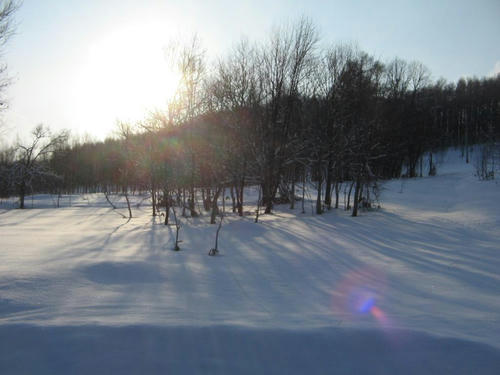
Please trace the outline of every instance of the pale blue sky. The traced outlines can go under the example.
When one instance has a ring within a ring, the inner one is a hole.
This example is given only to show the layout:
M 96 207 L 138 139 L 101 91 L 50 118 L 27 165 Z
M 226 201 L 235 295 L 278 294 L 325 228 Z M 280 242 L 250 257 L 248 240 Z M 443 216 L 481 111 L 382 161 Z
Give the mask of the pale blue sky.
M 148 110 L 163 106 L 168 98 L 170 77 L 161 72 L 166 64 L 161 50 L 173 37 L 198 32 L 211 59 L 223 53 L 244 35 L 253 40 L 263 39 L 273 25 L 305 15 L 310 17 L 320 30 L 323 44 L 339 41 L 357 42 L 360 47 L 383 61 L 398 56 L 405 59 L 422 61 L 431 71 L 434 79 L 442 77 L 452 82 L 463 76 L 487 76 L 500 69 L 500 0 L 454 1 L 450 0 L 350 1 L 231 1 L 89 0 L 85 1 L 25 0 L 17 15 L 17 33 L 8 46 L 4 57 L 14 82 L 7 92 L 10 108 L 3 116 L 11 139 L 17 134 L 23 136 L 40 121 L 55 129 L 68 128 L 79 135 L 87 132 L 101 138 L 112 130 L 116 119 L 137 120 Z

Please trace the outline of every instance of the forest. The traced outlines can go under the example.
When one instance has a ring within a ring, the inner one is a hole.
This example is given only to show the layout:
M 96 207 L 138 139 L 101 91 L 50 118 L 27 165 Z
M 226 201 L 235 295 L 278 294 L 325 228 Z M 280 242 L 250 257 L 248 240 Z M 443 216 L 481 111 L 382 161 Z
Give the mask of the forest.
M 212 223 L 215 223 L 219 200 L 229 196 L 233 212 L 243 215 L 245 186 L 260 186 L 258 212 L 272 213 L 274 203 L 287 204 L 294 209 L 302 199 L 296 187 L 314 186 L 317 214 L 338 206 L 342 187 L 348 192 L 348 208 L 355 217 L 361 208 L 369 208 L 377 204 L 377 180 L 434 175 L 437 169 L 432 156 L 436 151 L 452 146 L 461 148 L 466 163 L 471 162 L 469 154 L 470 144 L 482 144 L 482 155 L 477 167 L 478 178 L 493 179 L 498 152 L 496 145 L 500 131 L 500 76 L 484 78 L 464 78 L 455 83 L 432 79 L 430 70 L 422 63 L 395 58 L 384 63 L 352 44 L 339 43 L 324 47 L 314 23 L 304 17 L 296 22 L 273 29 L 264 41 L 242 40 L 214 63 L 209 63 L 199 37 L 193 36 L 189 43 L 171 45 L 168 51 L 168 63 L 178 71 L 181 78 L 175 95 L 164 108 L 145 115 L 144 120 L 137 123 L 117 121 L 115 135 L 103 141 L 81 140 L 70 137 L 67 131 L 53 133 L 44 124 L 35 127 L 28 142 L 19 142 L 0 151 L 0 196 L 19 196 L 19 207 L 24 208 L 25 195 L 36 193 L 66 194 L 99 192 L 125 195 L 147 192 L 152 200 L 152 215 L 163 213 L 168 225 L 170 212 L 196 217 L 202 209 L 212 212 Z

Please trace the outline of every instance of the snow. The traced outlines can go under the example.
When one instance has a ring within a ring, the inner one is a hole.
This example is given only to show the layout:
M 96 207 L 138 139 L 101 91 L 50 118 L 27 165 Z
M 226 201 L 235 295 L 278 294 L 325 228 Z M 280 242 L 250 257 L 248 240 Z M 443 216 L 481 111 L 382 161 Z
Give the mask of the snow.
M 133 207 L 134 218 L 128 222 L 119 213 L 127 214 L 123 200 L 115 199 L 121 209 L 113 211 L 100 194 L 63 198 L 58 209 L 52 196 L 34 196 L 32 209 L 12 210 L 12 201 L 0 204 L 0 374 L 109 374 L 163 374 L 167 373 L 266 374 L 342 373 L 379 374 L 398 373 L 413 374 L 497 374 L 500 370 L 500 249 L 499 186 L 496 181 L 477 181 L 473 166 L 465 164 L 455 150 L 442 154 L 436 177 L 387 181 L 382 187 L 381 209 L 353 218 L 340 209 L 319 216 L 311 214 L 309 201 L 305 215 L 281 205 L 274 215 L 264 215 L 256 225 L 251 216 L 240 218 L 231 214 L 225 219 L 219 243 L 220 256 L 210 257 L 206 254 L 213 247 L 216 225 L 210 225 L 208 214 L 196 219 L 183 218 L 181 252 L 172 251 L 176 228 L 163 226 L 161 218 L 151 218 L 149 206 Z M 132 197 L 137 204 L 143 197 Z

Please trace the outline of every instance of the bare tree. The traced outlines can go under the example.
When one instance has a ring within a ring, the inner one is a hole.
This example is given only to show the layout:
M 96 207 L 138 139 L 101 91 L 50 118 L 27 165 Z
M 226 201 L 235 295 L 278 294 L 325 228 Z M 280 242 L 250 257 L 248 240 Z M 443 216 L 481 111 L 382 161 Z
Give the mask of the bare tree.
M 214 256 L 218 254 L 219 252 L 218 248 L 218 244 L 219 234 L 222 226 L 222 222 L 224 217 L 224 213 L 222 211 L 220 214 L 220 219 L 218 227 L 216 231 L 215 241 L 215 245 L 214 248 L 210 249 L 208 253 L 209 256 Z
M 20 208 L 25 208 L 24 202 L 27 189 L 31 187 L 31 183 L 34 179 L 45 176 L 50 174 L 46 166 L 43 162 L 48 160 L 49 155 L 51 154 L 67 141 L 69 135 L 67 131 L 62 131 L 54 135 L 51 134 L 50 129 L 38 124 L 32 131 L 32 139 L 30 143 L 24 144 L 18 143 L 16 147 L 16 162 L 12 165 L 11 180 L 15 186 L 19 196 Z
M 179 243 L 183 241 L 179 240 L 179 233 L 181 226 L 180 218 L 177 216 L 175 205 L 171 205 L 170 208 L 172 211 L 174 219 L 176 229 L 176 233 L 175 242 L 173 250 L 175 251 L 179 251 L 180 250 Z
M 385 85 L 388 97 L 394 99 L 402 99 L 406 94 L 410 87 L 412 81 L 411 77 L 409 73 L 409 64 L 404 60 L 399 58 L 395 58 L 385 66 L 384 74 L 386 81 Z
M 14 13 L 20 8 L 20 2 L 13 0 L 0 0 L 0 59 L 2 56 L 4 47 L 14 33 Z M 5 89 L 11 84 L 11 80 L 7 75 L 7 66 L 4 62 L 0 60 L 0 111 L 6 110 L 7 106 L 6 98 L 4 96 Z M 2 122 L 0 124 L 0 136 L 4 130 Z
M 318 41 L 317 31 L 311 21 L 306 18 L 302 18 L 292 26 L 277 28 L 272 34 L 268 42 L 260 52 L 259 65 L 259 83 L 264 93 L 264 103 L 256 132 L 257 138 L 256 143 L 255 158 L 259 164 L 259 170 L 261 171 L 262 197 L 265 213 L 270 213 L 272 209 L 274 200 L 283 175 L 285 164 L 290 153 L 290 141 L 293 136 L 292 126 L 300 95 Z
M 172 43 L 168 49 L 168 55 L 171 62 L 177 70 L 181 77 L 174 100 L 172 101 L 172 105 L 176 107 L 176 112 L 180 123 L 188 124 L 203 113 L 205 101 L 203 86 L 206 71 L 205 52 L 201 45 L 201 41 L 197 35 L 194 35 L 189 42 L 184 44 L 177 42 Z M 187 144 L 190 164 L 189 198 L 188 202 L 191 215 L 193 217 L 198 215 L 195 208 L 195 188 L 197 169 L 197 163 L 195 146 L 193 137 L 190 133 Z
M 117 131 L 123 143 L 123 147 L 121 151 L 122 164 L 119 168 L 119 172 L 121 185 L 121 192 L 126 200 L 129 215 L 128 217 L 129 221 L 132 217 L 132 212 L 129 197 L 129 190 L 132 177 L 135 168 L 134 167 L 135 160 L 132 154 L 133 150 L 133 132 L 132 127 L 129 123 L 123 122 L 117 122 Z
M 229 140 L 225 145 L 227 156 L 226 170 L 231 177 L 231 192 L 234 204 L 234 209 L 237 210 L 239 217 L 243 215 L 244 188 L 252 169 L 251 154 L 253 143 L 253 132 L 256 122 L 255 109 L 260 107 L 262 103 L 262 91 L 259 87 L 257 72 L 258 61 L 256 48 L 250 45 L 245 38 L 231 51 L 229 56 L 218 62 L 216 72 L 209 88 L 209 92 L 215 103 L 215 108 L 223 115 L 219 118 L 224 124 Z
M 345 114 L 342 113 L 342 88 L 343 83 L 342 78 L 349 67 L 349 63 L 362 53 L 356 45 L 348 44 L 338 44 L 327 49 L 323 55 L 321 64 L 326 72 L 322 78 L 322 95 L 326 103 L 326 126 L 322 135 L 322 140 L 327 142 L 327 148 L 328 152 L 326 156 L 327 160 L 325 184 L 325 194 L 324 201 L 327 208 L 330 209 L 332 205 L 332 187 L 334 187 L 336 197 L 335 202 L 335 208 L 338 208 L 340 185 L 343 178 L 343 168 L 346 164 L 345 156 L 347 147 L 345 135 L 347 131 L 345 127 Z

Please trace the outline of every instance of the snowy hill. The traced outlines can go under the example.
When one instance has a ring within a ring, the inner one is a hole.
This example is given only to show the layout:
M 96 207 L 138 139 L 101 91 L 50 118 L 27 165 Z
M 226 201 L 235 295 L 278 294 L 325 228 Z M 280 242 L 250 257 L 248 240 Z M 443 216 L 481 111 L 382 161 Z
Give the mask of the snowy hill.
M 129 222 L 109 207 L 102 196 L 95 195 L 62 199 L 60 208 L 54 208 L 50 196 L 34 197 L 32 210 L 0 210 L 0 374 L 109 374 L 211 373 L 216 374 L 314 374 L 332 373 L 383 374 L 397 373 L 413 374 L 497 374 L 500 370 L 500 186 L 494 181 L 478 182 L 472 166 L 464 163 L 454 151 L 441 155 L 437 177 L 388 181 L 382 185 L 381 210 L 366 212 L 356 219 L 340 209 L 319 216 L 282 206 L 255 225 L 252 217 L 228 216 L 222 229 L 218 257 L 206 256 L 213 243 L 216 226 L 209 225 L 207 215 L 194 219 L 183 219 L 181 252 L 173 252 L 173 229 L 152 218 L 148 207 L 134 208 L 134 218 Z

